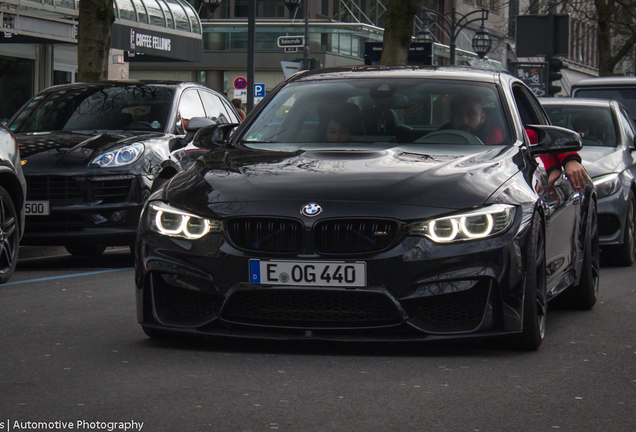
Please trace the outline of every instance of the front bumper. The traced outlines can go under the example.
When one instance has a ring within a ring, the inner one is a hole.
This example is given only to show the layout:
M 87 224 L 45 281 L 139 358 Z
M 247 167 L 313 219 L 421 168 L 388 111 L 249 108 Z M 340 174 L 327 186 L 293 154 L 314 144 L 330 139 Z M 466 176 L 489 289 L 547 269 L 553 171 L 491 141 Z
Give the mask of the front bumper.
M 134 243 L 143 204 L 149 193 L 150 179 L 137 175 L 116 175 L 95 177 L 73 176 L 27 176 L 27 201 L 48 201 L 50 206 L 50 215 L 26 215 L 26 229 L 21 245 L 64 245 L 80 243 L 91 243 L 109 246 L 129 245 Z
M 249 259 L 280 259 L 235 248 L 222 234 L 209 235 L 194 243 L 162 236 L 141 227 L 135 255 L 137 316 L 142 326 L 182 333 L 266 339 L 370 340 L 381 341 L 422 340 L 498 335 L 521 332 L 524 289 L 525 250 L 528 230 L 521 222 L 519 211 L 514 225 L 506 234 L 488 240 L 449 245 L 435 244 L 424 238 L 409 236 L 403 229 L 389 249 L 377 253 L 343 257 L 304 254 L 284 257 L 289 260 L 367 262 L 367 286 L 363 288 L 294 287 L 281 284 L 259 285 L 249 283 Z
M 598 199 L 599 243 L 602 246 L 619 246 L 623 244 L 624 238 L 625 220 L 627 212 L 629 189 L 624 190 L 612 195 Z

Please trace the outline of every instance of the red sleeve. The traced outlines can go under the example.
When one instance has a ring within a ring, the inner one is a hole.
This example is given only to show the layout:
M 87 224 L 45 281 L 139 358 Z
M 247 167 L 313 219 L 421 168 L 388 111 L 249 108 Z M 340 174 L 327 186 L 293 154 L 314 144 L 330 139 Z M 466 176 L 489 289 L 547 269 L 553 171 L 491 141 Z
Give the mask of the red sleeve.
M 580 155 L 576 152 L 571 152 L 569 153 L 564 153 L 556 155 L 559 161 L 559 163 L 563 165 L 565 163 L 570 160 L 577 160 L 580 164 L 581 160 Z
M 546 171 L 547 172 L 549 172 L 551 168 L 558 167 L 560 168 L 561 164 L 560 160 L 557 156 L 551 155 L 545 154 L 547 155 L 540 155 L 539 157 L 541 160 L 543 164 Z
M 503 138 L 503 133 L 501 129 L 499 128 L 495 128 L 489 136 L 485 138 L 484 144 L 487 145 L 497 145 L 502 143 L 504 139 Z

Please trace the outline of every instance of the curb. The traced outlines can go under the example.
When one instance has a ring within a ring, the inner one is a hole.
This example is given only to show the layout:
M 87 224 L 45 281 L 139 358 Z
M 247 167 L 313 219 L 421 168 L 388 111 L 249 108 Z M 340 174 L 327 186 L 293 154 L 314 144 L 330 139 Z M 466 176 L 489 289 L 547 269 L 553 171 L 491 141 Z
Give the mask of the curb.
M 35 258 L 42 257 L 47 257 L 65 255 L 69 255 L 65 248 L 62 246 L 20 246 L 18 253 L 18 260 L 23 259 Z

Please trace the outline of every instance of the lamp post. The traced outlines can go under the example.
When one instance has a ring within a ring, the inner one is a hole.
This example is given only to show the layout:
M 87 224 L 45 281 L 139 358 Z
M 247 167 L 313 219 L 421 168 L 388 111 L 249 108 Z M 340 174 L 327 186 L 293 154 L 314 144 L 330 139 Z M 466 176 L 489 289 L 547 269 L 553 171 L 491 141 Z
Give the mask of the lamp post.
M 208 10 L 212 15 L 218 7 L 219 7 L 223 0 L 202 0 L 202 5 L 205 5 Z
M 464 28 L 470 24 L 481 20 L 481 26 L 471 44 L 481 59 L 489 52 L 492 46 L 492 42 L 488 32 L 484 26 L 484 21 L 488 19 L 489 11 L 485 9 L 474 11 L 464 15 L 458 14 L 453 6 L 449 14 L 443 14 L 437 11 L 425 8 L 421 8 L 423 25 L 418 32 L 416 40 L 421 41 L 432 41 L 432 37 L 428 26 L 429 16 L 432 15 L 439 21 L 441 30 L 447 35 L 450 41 L 450 64 L 455 66 L 455 61 L 456 39 Z
M 305 70 L 309 69 L 308 61 L 309 55 L 309 19 L 308 0 L 282 0 L 284 4 L 287 8 L 290 14 L 293 15 L 302 2 L 304 11 L 304 35 L 303 58 L 303 66 Z

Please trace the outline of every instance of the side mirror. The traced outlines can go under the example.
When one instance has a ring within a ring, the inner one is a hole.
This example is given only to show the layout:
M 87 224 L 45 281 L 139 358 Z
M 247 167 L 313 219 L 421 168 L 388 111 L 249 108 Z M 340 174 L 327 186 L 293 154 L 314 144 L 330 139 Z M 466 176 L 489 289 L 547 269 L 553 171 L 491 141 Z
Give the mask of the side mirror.
M 534 131 L 537 135 L 538 143 L 530 146 L 531 155 L 552 154 L 556 154 L 574 152 L 581 150 L 582 146 L 581 138 L 579 134 L 569 129 L 555 126 L 539 125 L 527 125 L 526 128 Z
M 235 123 L 229 123 L 225 124 L 213 124 L 199 129 L 194 136 L 193 141 L 193 145 L 199 148 L 206 149 L 215 149 L 225 147 L 229 136 L 233 129 L 239 125 Z
M 210 119 L 203 117 L 194 117 L 188 121 L 186 127 L 185 126 L 186 135 L 183 140 L 183 146 L 187 145 L 188 143 L 192 141 L 197 131 L 205 127 L 216 124 L 216 122 Z

